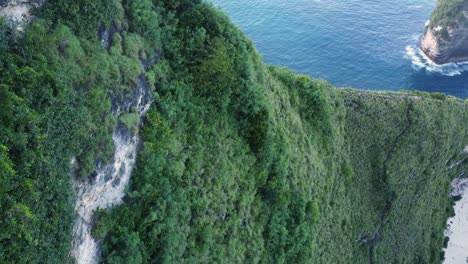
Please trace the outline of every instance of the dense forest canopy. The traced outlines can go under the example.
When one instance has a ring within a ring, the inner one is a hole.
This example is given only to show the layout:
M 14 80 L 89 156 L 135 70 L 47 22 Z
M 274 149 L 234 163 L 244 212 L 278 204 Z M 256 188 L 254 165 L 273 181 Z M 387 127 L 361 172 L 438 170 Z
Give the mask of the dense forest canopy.
M 447 27 L 446 26 L 451 27 L 461 19 L 463 24 L 468 24 L 468 21 L 465 15 L 461 11 L 464 7 L 468 6 L 468 2 L 465 0 L 438 0 L 436 7 L 432 15 L 431 19 L 430 24 L 432 28 L 439 26 Z
M 284 68 L 265 65 L 252 43 L 222 12 L 206 2 L 185 0 L 117 0 L 105 1 L 83 0 L 48 0 L 41 8 L 33 11 L 37 18 L 22 32 L 13 31 L 4 20 L 0 22 L 0 72 L 0 237 L 0 259 L 6 263 L 70 263 L 71 231 L 74 218 L 70 160 L 77 159 L 79 177 L 85 180 L 93 174 L 97 161 L 105 163 L 113 159 L 112 131 L 119 122 L 133 128 L 136 123 L 134 115 L 115 116 L 112 112 L 112 98 L 131 91 L 142 74 L 149 81 L 156 100 L 144 121 L 142 146 L 124 204 L 96 213 L 94 237 L 103 241 L 101 261 L 105 263 L 362 263 L 370 260 L 376 263 L 439 263 L 446 218 L 452 212 L 448 196 L 450 180 L 468 168 L 466 160 L 455 167 L 450 166 L 463 159 L 461 151 L 468 142 L 468 102 L 441 94 L 368 92 L 336 89 L 325 81 L 294 73 Z M 107 47 L 98 37 L 101 27 L 108 31 L 110 40 Z M 141 63 L 153 59 L 157 62 L 142 70 Z

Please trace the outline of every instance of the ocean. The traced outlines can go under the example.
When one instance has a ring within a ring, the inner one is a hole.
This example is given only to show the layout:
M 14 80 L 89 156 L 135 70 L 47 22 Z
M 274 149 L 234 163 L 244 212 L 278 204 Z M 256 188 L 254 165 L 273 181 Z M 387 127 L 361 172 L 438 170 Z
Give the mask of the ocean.
M 338 87 L 349 87 L 372 90 L 416 90 L 444 93 L 462 98 L 468 98 L 468 64 L 458 65 L 454 64 L 439 66 L 429 63 L 420 53 L 418 47 L 425 27 L 435 6 L 436 0 L 309 0 L 212 0 L 215 6 L 220 7 L 253 41 L 267 63 L 289 67 L 295 72 L 326 80 Z

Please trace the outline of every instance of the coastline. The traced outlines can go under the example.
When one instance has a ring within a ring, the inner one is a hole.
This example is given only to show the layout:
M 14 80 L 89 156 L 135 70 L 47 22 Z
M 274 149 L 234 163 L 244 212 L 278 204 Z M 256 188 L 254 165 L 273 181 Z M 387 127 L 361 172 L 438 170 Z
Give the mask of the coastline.
M 407 58 L 411 60 L 413 67 L 417 70 L 424 69 L 429 72 L 451 77 L 460 75 L 468 71 L 468 61 L 464 62 L 453 62 L 442 64 L 438 64 L 434 61 L 422 50 L 420 46 L 412 45 L 407 45 L 405 49 L 406 49 L 406 54 Z
M 427 63 L 434 66 L 445 67 L 447 67 L 455 65 L 463 66 L 464 65 L 468 65 L 468 60 L 459 62 L 452 62 L 444 63 L 440 64 L 436 62 L 428 56 L 426 52 L 425 52 L 420 46 L 418 50 L 420 54 L 423 57 Z

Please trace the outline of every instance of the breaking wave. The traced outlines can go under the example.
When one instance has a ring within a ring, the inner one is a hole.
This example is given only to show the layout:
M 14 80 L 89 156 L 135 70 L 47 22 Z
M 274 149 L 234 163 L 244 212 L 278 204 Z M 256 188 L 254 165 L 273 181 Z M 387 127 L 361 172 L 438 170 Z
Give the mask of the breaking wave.
M 464 71 L 468 71 L 468 63 L 449 63 L 440 65 L 436 64 L 429 58 L 418 48 L 412 45 L 408 45 L 406 48 L 406 53 L 405 58 L 412 60 L 412 65 L 415 70 L 424 70 L 430 73 L 435 73 L 440 74 L 446 76 L 454 76 L 461 75 Z

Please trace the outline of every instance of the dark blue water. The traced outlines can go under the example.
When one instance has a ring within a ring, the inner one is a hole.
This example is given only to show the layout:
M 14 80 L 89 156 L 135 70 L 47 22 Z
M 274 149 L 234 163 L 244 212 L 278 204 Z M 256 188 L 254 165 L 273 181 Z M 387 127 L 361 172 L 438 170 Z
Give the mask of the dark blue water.
M 431 92 L 441 92 L 468 99 L 468 65 L 450 65 L 442 67 L 431 65 L 418 53 L 418 45 L 425 26 L 435 5 L 436 0 L 269 0 L 211 0 L 214 4 L 226 12 L 231 18 L 253 41 L 267 63 L 286 66 L 297 72 L 328 80 L 336 86 L 378 90 L 412 90 L 416 89 Z

